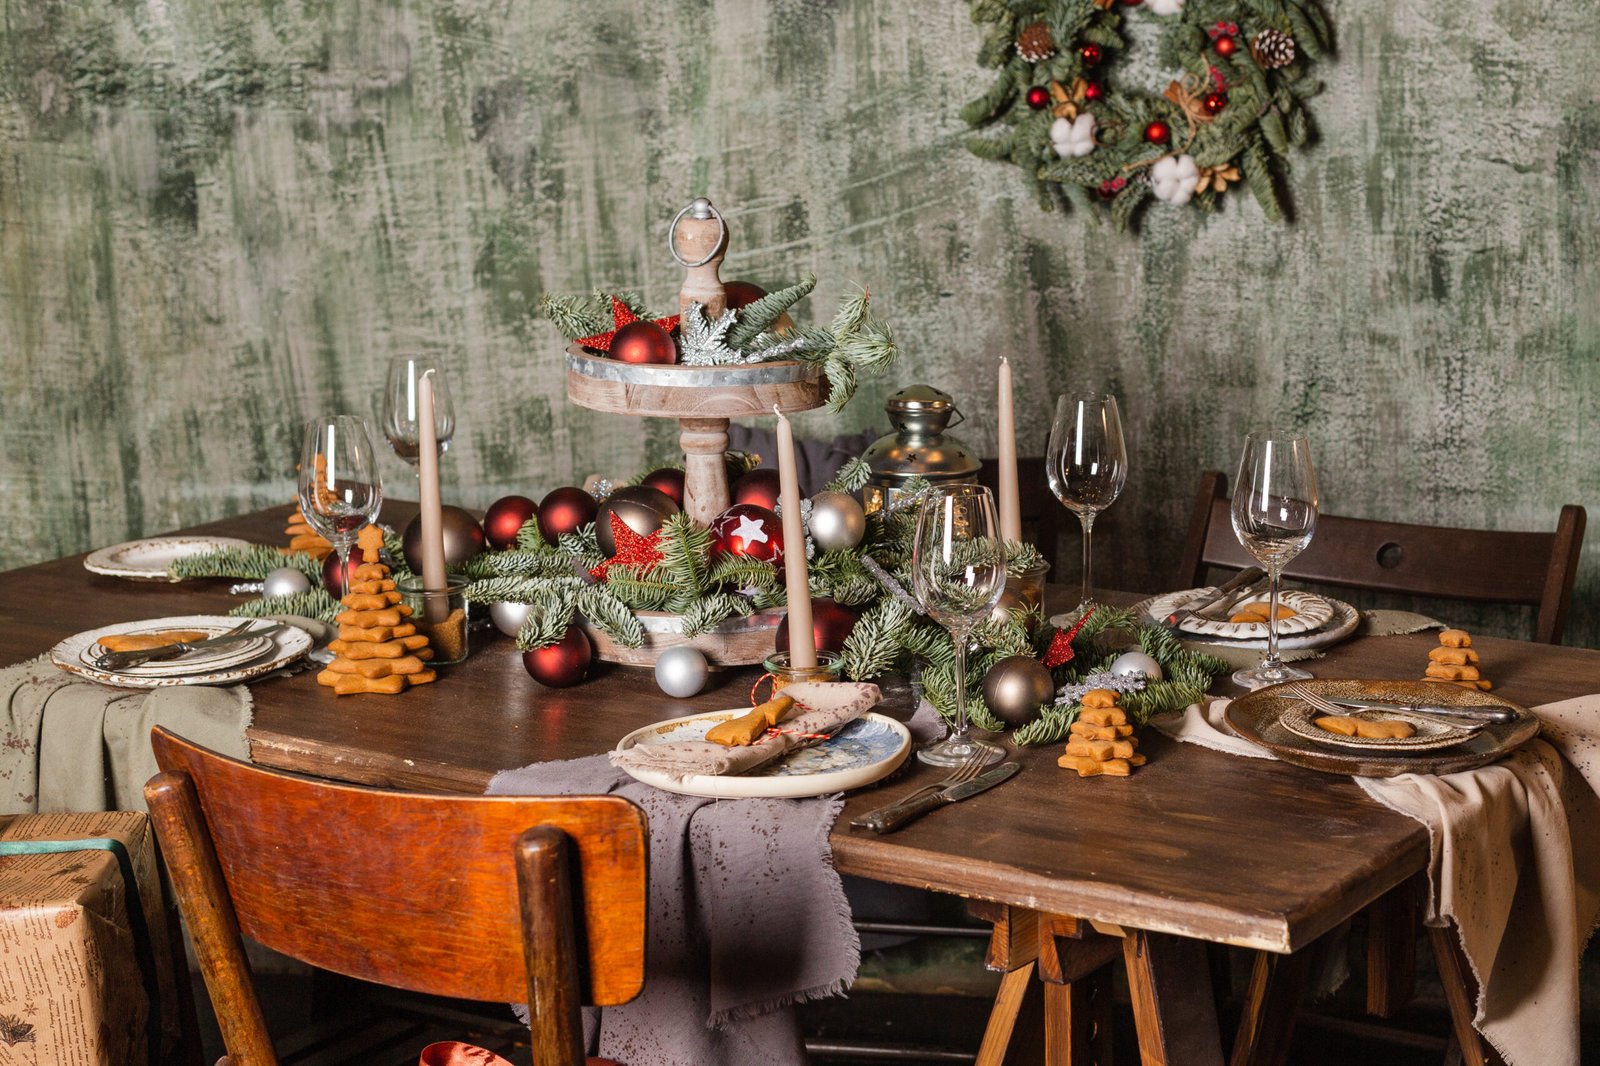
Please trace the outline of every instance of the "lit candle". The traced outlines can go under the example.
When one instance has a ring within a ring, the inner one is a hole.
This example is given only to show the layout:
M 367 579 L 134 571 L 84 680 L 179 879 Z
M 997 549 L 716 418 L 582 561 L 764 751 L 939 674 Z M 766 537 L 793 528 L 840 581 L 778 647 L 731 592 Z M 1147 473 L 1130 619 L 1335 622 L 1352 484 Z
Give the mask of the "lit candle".
M 791 667 L 814 668 L 817 662 L 805 545 L 805 533 L 791 423 L 774 404 L 774 411 L 777 415 L 777 455 L 779 470 L 788 617 L 789 653 Z
M 439 475 L 439 453 L 436 435 L 433 372 L 430 368 L 421 378 L 418 388 L 417 412 L 419 436 L 420 540 L 423 586 L 426 591 L 443 591 L 447 588 Z
M 1017 460 L 1012 374 L 1008 359 L 1002 356 L 999 371 L 998 404 L 998 483 L 1000 532 L 1003 539 L 1008 542 L 1021 540 L 1021 523 Z

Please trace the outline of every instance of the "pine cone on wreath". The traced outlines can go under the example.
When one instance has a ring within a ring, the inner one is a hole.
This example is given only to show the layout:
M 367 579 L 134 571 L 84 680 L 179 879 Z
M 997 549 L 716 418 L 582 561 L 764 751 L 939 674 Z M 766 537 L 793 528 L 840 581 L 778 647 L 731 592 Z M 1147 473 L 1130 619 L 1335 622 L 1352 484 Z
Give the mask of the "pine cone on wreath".
M 1257 35 L 1250 43 L 1251 51 L 1258 65 L 1264 69 L 1273 69 L 1285 66 L 1296 58 L 1296 47 L 1292 38 L 1287 34 L 1277 30 L 1269 29 Z
M 1052 34 L 1047 24 L 1043 22 L 1034 22 L 1021 29 L 1015 44 L 1017 54 L 1026 61 L 1033 63 L 1041 62 L 1054 56 L 1057 50 Z

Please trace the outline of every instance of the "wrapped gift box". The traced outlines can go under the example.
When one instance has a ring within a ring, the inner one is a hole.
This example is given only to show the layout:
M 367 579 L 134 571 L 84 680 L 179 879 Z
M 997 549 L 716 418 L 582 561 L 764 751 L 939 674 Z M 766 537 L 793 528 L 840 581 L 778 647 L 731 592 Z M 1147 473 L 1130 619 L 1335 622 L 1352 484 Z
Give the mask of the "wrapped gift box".
M 172 952 L 164 915 L 154 839 L 146 815 L 137 811 L 0 816 L 0 1066 L 138 1066 L 166 1060 L 179 1039 Z M 160 1007 L 158 1023 L 150 1027 L 152 990 Z M 131 894 L 125 879 L 129 870 L 137 886 Z

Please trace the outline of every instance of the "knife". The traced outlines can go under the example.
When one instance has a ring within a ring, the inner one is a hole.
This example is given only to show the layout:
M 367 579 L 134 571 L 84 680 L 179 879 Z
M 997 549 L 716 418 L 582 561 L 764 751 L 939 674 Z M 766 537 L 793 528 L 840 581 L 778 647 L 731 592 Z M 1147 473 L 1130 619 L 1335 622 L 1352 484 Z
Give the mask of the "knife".
M 274 633 L 285 628 L 283 622 L 273 624 L 232 635 L 227 635 L 140 651 L 109 652 L 95 659 L 93 664 L 96 669 L 112 671 L 125 669 L 153 661 L 163 661 L 176 658 L 195 650 L 217 647 L 248 640 Z
M 1265 571 L 1258 567 L 1250 567 L 1241 571 L 1231 579 L 1217 588 L 1213 595 L 1192 603 L 1184 608 L 1173 611 L 1160 623 L 1169 629 L 1176 630 L 1181 623 L 1190 617 L 1212 607 L 1233 591 L 1254 584 L 1266 576 Z
M 1020 763 L 1006 762 L 985 771 L 973 780 L 931 792 L 916 795 L 908 801 L 903 801 L 880 808 L 852 822 L 853 826 L 867 829 L 880 834 L 889 833 L 940 807 L 969 798 L 1006 781 L 1020 770 Z
M 1460 706 L 1375 700 L 1329 696 L 1323 695 L 1329 702 L 1354 709 L 1389 711 L 1408 711 L 1419 714 L 1443 716 L 1483 722 L 1508 723 L 1515 721 L 1519 716 L 1515 709 L 1502 705 Z

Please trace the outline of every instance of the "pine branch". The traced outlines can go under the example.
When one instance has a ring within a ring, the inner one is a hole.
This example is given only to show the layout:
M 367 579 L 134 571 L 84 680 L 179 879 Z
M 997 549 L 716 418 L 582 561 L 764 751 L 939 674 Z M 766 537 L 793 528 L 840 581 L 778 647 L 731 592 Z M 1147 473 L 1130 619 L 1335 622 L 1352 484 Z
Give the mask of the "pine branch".
M 859 288 L 844 300 L 830 325 L 830 331 L 836 337 L 842 337 L 860 328 L 869 317 L 870 295 L 865 288 Z
M 472 558 L 459 568 L 459 572 L 470 579 L 481 580 L 496 577 L 546 578 L 551 579 L 573 577 L 572 557 L 551 551 L 543 552 L 513 549 L 502 552 L 486 552 Z
M 711 537 L 710 530 L 697 525 L 685 514 L 680 512 L 669 517 L 661 526 L 662 535 L 657 545 L 663 556 L 657 568 L 676 583 L 683 593 L 697 597 L 705 592 L 707 585 L 707 574 Z
M 746 556 L 730 556 L 718 560 L 712 567 L 706 579 L 707 585 L 736 591 L 747 589 L 767 589 L 779 582 L 779 572 L 773 563 Z
M 854 369 L 848 363 L 835 359 L 831 359 L 823 365 L 824 375 L 829 383 L 829 392 L 826 404 L 829 411 L 835 413 L 841 412 L 853 397 L 857 387 L 857 379 Z
M 643 645 L 645 635 L 642 625 L 629 608 L 604 585 L 582 587 L 577 593 L 577 608 L 586 620 L 604 632 L 620 645 L 629 648 L 638 648 Z
M 753 612 L 749 599 L 732 593 L 716 592 L 698 599 L 687 611 L 683 612 L 681 622 L 683 635 L 689 639 L 710 631 L 726 619 L 737 616 L 743 617 Z
M 470 583 L 463 591 L 464 598 L 471 603 L 492 604 L 501 602 L 532 603 L 541 595 L 553 588 L 549 581 L 517 576 L 490 577 Z
M 898 635 L 910 627 L 913 617 L 911 610 L 892 597 L 885 597 L 857 620 L 845 642 L 842 652 L 842 664 L 845 675 L 856 680 L 865 680 L 889 672 L 901 658 L 903 649 Z
M 841 339 L 837 349 L 837 357 L 846 361 L 856 370 L 879 374 L 892 367 L 899 357 L 899 350 L 889 325 L 884 321 L 874 318 L 866 321 L 850 332 L 838 334 Z
M 808 274 L 803 280 L 796 284 L 769 294 L 739 310 L 738 319 L 727 338 L 727 345 L 741 351 L 762 333 L 770 330 L 773 325 L 788 309 L 814 289 L 818 278 L 813 274 Z
M 582 296 L 546 294 L 540 300 L 540 312 L 570 341 L 604 332 L 610 328 L 611 322 L 609 303 L 603 304 L 593 296 Z
M 168 566 L 167 575 L 175 580 L 186 579 L 224 577 L 246 580 L 263 580 L 272 570 L 291 567 L 306 575 L 316 585 L 322 580 L 322 562 L 305 552 L 295 552 L 285 555 L 276 548 L 265 545 L 253 545 L 247 548 L 224 548 L 177 559 Z
M 573 623 L 575 611 L 575 598 L 570 589 L 549 590 L 539 595 L 530 605 L 530 611 L 516 638 L 518 650 L 527 651 L 555 644 L 562 640 Z
M 309 591 L 285 596 L 265 597 L 237 605 L 228 612 L 229 616 L 257 618 L 283 614 L 299 615 L 331 623 L 336 615 L 343 611 L 344 607 L 323 588 L 317 587 Z
M 1014 731 L 1011 736 L 1012 743 L 1024 746 L 1034 746 L 1061 742 L 1069 735 L 1071 726 L 1077 719 L 1080 708 L 1076 705 L 1067 706 L 1048 704 L 1042 707 L 1037 718 Z

